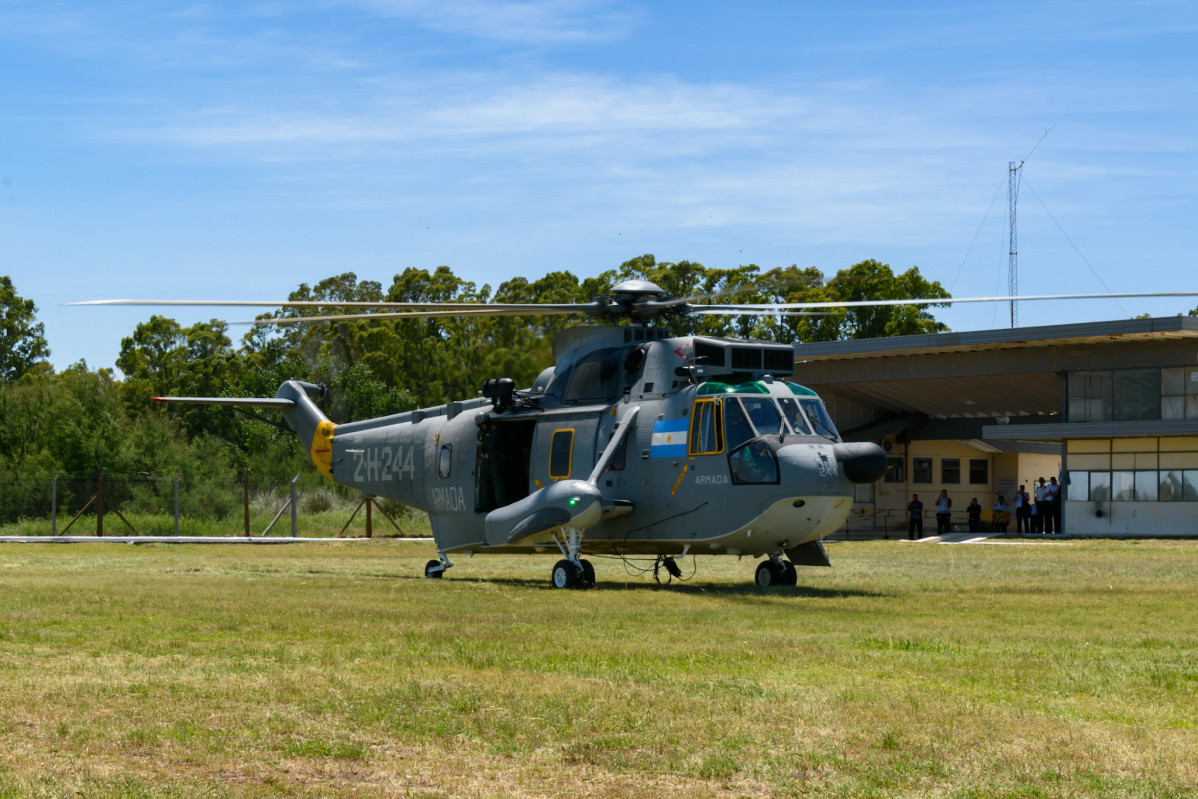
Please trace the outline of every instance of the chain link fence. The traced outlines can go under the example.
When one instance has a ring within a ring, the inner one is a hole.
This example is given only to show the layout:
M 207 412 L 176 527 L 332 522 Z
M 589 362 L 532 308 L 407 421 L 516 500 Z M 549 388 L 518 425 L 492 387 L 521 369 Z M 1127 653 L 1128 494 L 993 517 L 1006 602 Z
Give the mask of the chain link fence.
M 420 513 L 396 503 L 351 492 L 335 485 L 301 485 L 300 474 L 289 481 L 262 479 L 247 471 L 217 477 L 191 478 L 145 474 L 49 474 L 0 473 L 0 535 L 33 536 L 91 535 L 146 536 L 265 536 L 327 537 L 426 536 L 428 523 Z

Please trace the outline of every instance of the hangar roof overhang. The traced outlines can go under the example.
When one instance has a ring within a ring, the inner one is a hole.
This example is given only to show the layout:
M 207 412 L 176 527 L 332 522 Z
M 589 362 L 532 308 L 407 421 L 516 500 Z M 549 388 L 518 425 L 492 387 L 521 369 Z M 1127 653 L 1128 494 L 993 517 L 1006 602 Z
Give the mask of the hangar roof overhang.
M 919 413 L 934 419 L 965 419 L 1042 417 L 1044 422 L 1057 422 L 1065 400 L 1062 372 L 1193 364 L 1198 346 L 1198 318 L 1181 316 L 870 339 L 796 345 L 795 379 L 822 394 L 835 394 L 875 410 L 881 419 Z

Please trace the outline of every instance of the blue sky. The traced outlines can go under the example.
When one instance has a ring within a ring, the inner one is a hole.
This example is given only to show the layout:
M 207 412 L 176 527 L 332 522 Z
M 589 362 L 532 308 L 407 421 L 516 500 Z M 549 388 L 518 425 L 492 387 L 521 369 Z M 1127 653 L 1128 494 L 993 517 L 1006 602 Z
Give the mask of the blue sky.
M 587 277 L 642 253 L 708 265 L 815 266 L 827 274 L 872 257 L 900 271 L 915 266 L 959 297 L 1006 293 L 1008 161 L 1020 161 L 1055 122 L 1024 167 L 1019 204 L 1019 274 L 1022 293 L 1198 290 L 1198 6 L 1191 2 L 826 3 L 748 2 L 293 0 L 286 2 L 76 2 L 0 0 L 0 271 L 37 304 L 58 369 L 85 357 L 91 367 L 109 366 L 147 309 L 69 308 L 61 303 L 104 297 L 282 299 L 298 285 L 350 270 L 386 285 L 404 268 L 447 266 L 481 284 L 565 268 Z M 1198 306 L 1198 299 L 1022 304 L 1021 325 L 1174 314 Z M 966 306 L 936 314 L 956 331 L 1008 326 L 1007 307 Z M 184 323 L 239 312 L 171 312 Z

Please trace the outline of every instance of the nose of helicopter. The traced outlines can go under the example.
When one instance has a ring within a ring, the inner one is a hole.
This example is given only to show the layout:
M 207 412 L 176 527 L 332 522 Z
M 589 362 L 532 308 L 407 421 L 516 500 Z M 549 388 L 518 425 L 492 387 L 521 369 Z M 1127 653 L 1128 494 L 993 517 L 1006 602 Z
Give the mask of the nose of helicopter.
M 883 476 L 887 467 L 887 460 L 884 450 L 877 444 L 870 442 L 837 443 L 833 447 L 833 452 L 846 478 L 855 483 L 873 483 Z

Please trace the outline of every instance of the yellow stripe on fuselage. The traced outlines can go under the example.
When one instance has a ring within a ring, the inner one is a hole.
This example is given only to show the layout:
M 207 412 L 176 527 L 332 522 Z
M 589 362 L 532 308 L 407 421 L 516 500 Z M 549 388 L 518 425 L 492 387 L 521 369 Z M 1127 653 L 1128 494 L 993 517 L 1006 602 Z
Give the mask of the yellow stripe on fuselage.
M 321 473 L 332 481 L 332 441 L 334 434 L 335 424 L 326 419 L 318 422 L 311 444 L 310 455 L 313 462 Z

